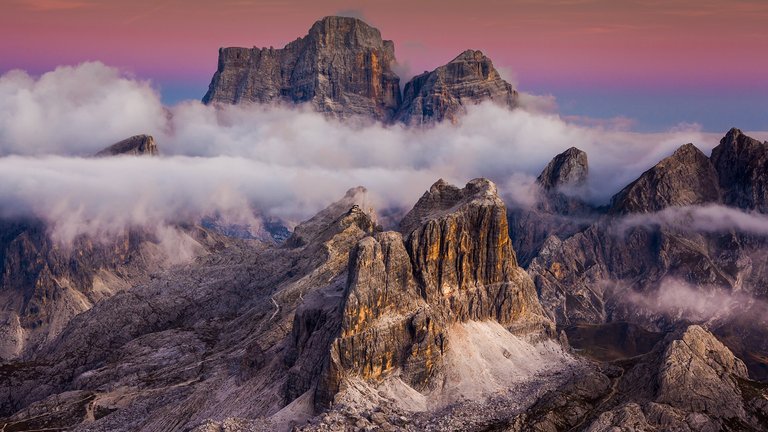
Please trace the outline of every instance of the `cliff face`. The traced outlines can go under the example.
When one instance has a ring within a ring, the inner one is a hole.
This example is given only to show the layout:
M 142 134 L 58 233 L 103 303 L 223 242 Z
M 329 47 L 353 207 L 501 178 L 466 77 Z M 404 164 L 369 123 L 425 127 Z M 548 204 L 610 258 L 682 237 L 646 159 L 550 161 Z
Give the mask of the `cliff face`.
M 316 110 L 340 118 L 363 116 L 383 121 L 390 119 L 401 103 L 399 79 L 391 68 L 395 60 L 394 47 L 391 41 L 382 40 L 380 31 L 357 19 L 342 17 L 326 17 L 314 24 L 306 36 L 288 44 L 283 49 L 263 48 L 222 48 L 219 53 L 219 64 L 203 102 L 237 104 L 246 102 L 267 103 L 308 103 Z
M 741 130 L 733 127 L 712 151 L 711 160 L 718 175 L 719 185 L 723 192 L 724 204 L 747 209 L 752 209 L 764 213 L 768 212 L 768 148 L 768 143 L 761 143 L 757 140 L 743 134 Z
M 484 101 L 492 101 L 508 108 L 514 108 L 517 104 L 518 94 L 509 83 L 502 79 L 491 60 L 478 50 L 467 50 L 445 65 L 415 77 L 405 85 L 403 100 L 403 105 L 396 115 L 396 119 L 407 124 L 420 124 L 445 120 L 456 121 L 460 115 L 464 113 L 468 107 Z
M 517 93 L 510 84 L 502 79 L 489 58 L 478 51 L 468 50 L 445 65 L 416 77 L 406 84 L 404 96 L 400 92 L 399 77 L 391 70 L 396 61 L 393 42 L 382 39 L 378 30 L 355 18 L 330 16 L 316 22 L 305 37 L 297 39 L 280 49 L 268 48 L 220 48 L 218 68 L 202 101 L 207 104 L 275 103 L 308 104 L 315 110 L 340 119 L 353 117 L 371 119 L 383 122 L 401 121 L 407 124 L 428 124 L 445 120 L 455 121 L 468 107 L 488 100 L 510 108 L 517 106 Z
M 562 208 L 556 195 L 543 194 L 534 211 L 510 210 L 513 241 L 522 256 L 532 256 L 526 267 L 536 285 L 542 305 L 550 317 L 560 325 L 574 325 L 629 321 L 650 329 L 669 330 L 688 322 L 705 322 L 748 364 L 751 376 L 764 379 L 768 368 L 763 359 L 768 347 L 757 335 L 765 321 L 761 310 L 768 280 L 762 268 L 768 255 L 768 237 L 758 232 L 748 232 L 721 221 L 718 215 L 728 211 L 761 211 L 761 189 L 767 176 L 760 166 L 764 145 L 732 129 L 715 149 L 711 159 L 688 143 L 643 174 L 614 197 L 610 209 L 593 209 L 587 224 L 569 232 L 563 229 L 579 220 L 568 206 Z M 711 226 L 692 227 L 692 212 L 712 212 Z M 686 296 L 725 299 L 703 311 Z
M 692 144 L 686 144 L 678 149 L 674 154 L 660 162 L 655 166 L 641 175 L 638 179 L 619 192 L 612 200 L 612 212 L 621 213 L 644 212 L 652 212 L 662 210 L 668 207 L 716 203 L 720 201 L 720 194 L 718 186 L 718 175 L 709 159 L 697 148 Z
M 439 377 L 446 371 L 444 363 L 451 345 L 450 328 L 456 323 L 493 320 L 517 334 L 538 337 L 554 332 L 539 305 L 532 282 L 516 262 L 509 237 L 504 204 L 498 197 L 494 183 L 478 178 L 460 189 L 440 180 L 424 195 L 402 222 L 403 232 L 383 232 L 360 240 L 350 256 L 349 273 L 336 332 L 326 326 L 308 325 L 325 307 L 303 310 L 294 324 L 294 331 L 310 329 L 310 335 L 296 336 L 297 340 L 310 339 L 324 333 L 320 340 L 328 340 L 328 331 L 333 339 L 315 394 L 316 404 L 326 405 L 347 388 L 351 377 L 358 377 L 375 383 L 395 373 L 410 387 L 420 391 L 441 386 Z M 335 322 L 331 315 L 318 322 Z

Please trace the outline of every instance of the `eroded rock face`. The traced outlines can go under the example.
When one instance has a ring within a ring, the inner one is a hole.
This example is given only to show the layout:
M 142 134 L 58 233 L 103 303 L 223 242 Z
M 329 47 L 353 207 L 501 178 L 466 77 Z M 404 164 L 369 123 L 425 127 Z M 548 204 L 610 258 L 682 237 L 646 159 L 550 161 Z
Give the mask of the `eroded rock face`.
M 308 35 L 288 44 L 283 49 L 263 48 L 222 48 L 219 53 L 219 64 L 203 102 L 235 104 L 246 103 L 308 103 L 316 110 L 338 118 L 363 116 L 382 121 L 390 120 L 401 103 L 399 79 L 391 68 L 395 61 L 394 46 L 391 41 L 383 40 L 378 30 L 355 18 L 329 16 L 315 23 L 310 29 Z
M 394 373 L 413 391 L 423 391 L 440 386 L 446 355 L 450 349 L 449 329 L 453 323 L 494 320 L 517 334 L 539 338 L 553 331 L 538 303 L 532 282 L 516 262 L 509 237 L 504 204 L 499 198 L 494 184 L 484 179 L 475 179 L 460 189 L 441 180 L 434 184 L 401 223 L 402 232 L 383 232 L 362 239 L 350 256 L 349 273 L 339 316 L 322 304 L 302 311 L 301 316 L 313 317 L 309 326 L 306 321 L 295 321 L 296 340 L 327 339 L 331 332 L 334 339 L 328 346 L 327 360 L 311 362 L 325 365 L 317 381 L 315 402 L 322 407 L 331 404 L 337 394 L 350 386 L 351 376 L 375 383 Z M 337 323 L 335 334 L 330 328 Z
M 514 430 L 567 430 L 572 428 L 594 432 L 624 430 L 669 431 L 766 430 L 762 406 L 768 399 L 760 384 L 747 380 L 745 365 L 738 359 L 710 333 L 701 327 L 693 325 L 670 334 L 647 354 L 572 378 L 568 384 L 545 396 L 523 414 L 517 417 Z
M 579 197 L 584 193 L 589 170 L 588 161 L 586 153 L 576 148 L 572 147 L 552 159 L 539 175 L 532 191 L 536 198 L 534 203 L 515 203 L 508 208 L 508 217 L 513 245 L 522 266 L 527 267 L 549 239 L 550 243 L 565 239 L 585 228 L 596 219 L 597 211 Z
M 430 72 L 426 72 L 415 77 L 405 85 L 402 106 L 396 115 L 396 119 L 405 123 L 414 125 L 446 120 L 455 121 L 465 112 L 467 107 L 489 100 L 510 108 L 517 106 L 518 94 L 509 83 L 502 79 L 491 60 L 480 51 L 474 50 L 467 50 L 448 63 Z
M 747 209 L 753 209 L 764 213 L 768 211 L 768 143 L 763 143 L 743 134 L 741 130 L 733 127 L 712 151 L 711 160 L 717 172 L 720 187 L 723 192 L 723 200 L 726 205 Z
M 692 144 L 686 144 L 674 152 L 674 154 L 660 162 L 618 193 L 612 200 L 612 206 L 611 211 L 615 213 L 650 212 L 659 211 L 672 206 L 683 206 L 716 203 L 720 201 L 720 195 L 718 185 L 718 176 L 710 160 L 697 148 Z
M 0 334 L 0 358 L 7 360 L 27 356 L 54 339 L 66 326 L 73 317 L 89 309 L 102 300 L 128 288 L 133 284 L 147 281 L 153 273 L 205 254 L 220 245 L 224 238 L 201 228 L 169 229 L 162 238 L 152 232 L 136 229 L 107 240 L 81 235 L 68 244 L 52 239 L 47 225 L 41 221 L 29 219 L 0 221 L 0 228 L 5 235 L 0 240 L 0 258 L 3 270 L 0 276 L 0 318 L 9 325 Z M 171 252 L 166 242 L 175 242 Z
M 155 156 L 159 155 L 159 151 L 154 139 L 151 135 L 136 135 L 114 144 L 102 150 L 95 154 L 96 157 L 103 157 L 123 155 L 142 156 Z
M 537 183 L 544 189 L 548 191 L 564 186 L 578 187 L 586 182 L 589 170 L 587 154 L 583 151 L 574 147 L 569 148 L 569 149 L 553 158 L 544 169 L 537 179 Z

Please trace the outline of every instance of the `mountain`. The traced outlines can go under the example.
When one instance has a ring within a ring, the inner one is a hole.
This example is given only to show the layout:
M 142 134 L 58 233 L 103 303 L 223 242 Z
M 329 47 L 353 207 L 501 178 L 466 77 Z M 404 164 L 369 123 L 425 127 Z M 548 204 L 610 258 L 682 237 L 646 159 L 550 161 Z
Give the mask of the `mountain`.
M 592 208 L 590 213 L 576 213 L 555 195 L 542 194 L 534 209 L 510 209 L 511 235 L 520 255 L 533 257 L 524 265 L 535 282 L 544 311 L 560 326 L 631 322 L 652 331 L 670 331 L 692 322 L 704 324 L 745 361 L 753 378 L 768 378 L 767 345 L 758 337 L 765 322 L 762 312 L 768 295 L 764 287 L 768 281 L 762 269 L 768 257 L 768 235 L 743 230 L 728 221 L 737 212 L 751 212 L 760 208 L 758 191 L 765 180 L 765 171 L 745 168 L 745 164 L 714 162 L 746 148 L 756 153 L 749 163 L 759 162 L 763 144 L 731 130 L 709 158 L 691 144 L 684 145 L 614 196 L 610 208 Z M 692 226 L 696 214 L 710 219 L 708 225 Z
M 362 116 L 384 121 L 388 120 L 400 106 L 401 99 L 398 76 L 391 70 L 395 59 L 393 42 L 382 39 L 378 30 L 355 18 L 339 17 L 325 17 L 310 28 L 308 35 L 291 42 L 282 49 L 264 48 L 222 48 L 219 52 L 219 64 L 203 102 L 232 104 L 247 103 L 309 103 L 313 109 L 339 118 Z
M 280 49 L 268 48 L 222 48 L 219 52 L 218 68 L 203 99 L 205 104 L 307 104 L 317 111 L 339 119 L 353 118 L 374 120 L 386 123 L 427 124 L 444 120 L 456 121 L 467 107 L 486 101 L 493 101 L 509 108 L 517 106 L 518 95 L 511 85 L 502 79 L 489 58 L 479 51 L 467 50 L 447 64 L 415 77 L 405 85 L 405 93 L 401 94 L 400 79 L 393 70 L 396 62 L 393 41 L 383 40 L 380 31 L 355 18 L 330 16 L 314 23 L 305 37 L 297 39 Z
M 260 424 L 266 429 L 287 427 L 329 408 L 354 427 L 366 406 L 387 407 L 388 413 L 430 413 L 462 401 L 470 394 L 475 401 L 510 384 L 531 386 L 579 362 L 550 338 L 555 332 L 538 303 L 532 281 L 516 263 L 509 239 L 504 206 L 492 182 L 477 178 L 461 189 L 439 181 L 422 198 L 405 219 L 407 230 L 379 232 L 370 213 L 354 203 L 364 201 L 364 188 L 351 189 L 344 198 L 297 227 L 294 237 L 281 246 L 234 243 L 185 265 L 164 270 L 152 278 L 105 299 L 72 319 L 60 334 L 25 361 L 18 361 L 3 370 L 3 378 L 17 390 L 5 395 L 0 406 L 11 427 L 79 427 L 91 430 L 180 430 L 240 418 L 265 418 Z M 499 372 L 481 381 L 471 379 L 471 371 L 483 364 Z M 356 411 L 344 414 L 333 410 L 353 403 Z M 39 417 L 42 409 L 56 414 Z
M 518 94 L 509 83 L 503 80 L 490 59 L 481 52 L 474 50 L 467 50 L 448 63 L 432 71 L 416 76 L 404 86 L 403 104 L 395 115 L 395 119 L 407 124 L 420 124 L 446 120 L 457 122 L 461 114 L 466 113 L 466 108 L 484 101 L 492 101 L 511 109 L 518 105 Z
M 669 207 L 707 204 L 720 202 L 720 193 L 718 185 L 718 174 L 708 157 L 692 144 L 686 144 L 678 149 L 671 155 L 643 174 L 637 179 L 613 197 L 611 211 L 619 213 L 644 212 L 650 212 L 659 211 Z
M 158 148 L 153 137 L 150 135 L 137 135 L 116 143 L 102 150 L 95 154 L 95 157 L 103 157 L 123 155 L 144 156 L 157 156 L 159 153 Z
M 720 188 L 723 192 L 724 202 L 727 205 L 756 210 L 763 213 L 768 212 L 768 177 L 766 173 L 768 166 L 768 142 L 761 142 L 743 134 L 740 130 L 733 127 L 712 151 L 711 160 L 718 174 Z

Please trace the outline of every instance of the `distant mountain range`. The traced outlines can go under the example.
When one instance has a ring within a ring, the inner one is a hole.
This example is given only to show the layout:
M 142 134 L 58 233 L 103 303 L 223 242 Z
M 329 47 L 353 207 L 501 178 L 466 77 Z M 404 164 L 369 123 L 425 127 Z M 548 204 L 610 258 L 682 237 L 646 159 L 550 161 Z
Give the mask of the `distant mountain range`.
M 81 235 L 67 251 L 50 240 L 43 221 L 27 219 L 0 220 L 0 308 L 0 417 L 1 430 L 160 431 L 222 432 L 227 431 L 457 430 L 474 431 L 768 431 L 768 218 L 768 145 L 732 128 L 708 157 L 690 143 L 682 146 L 615 195 L 608 206 L 596 207 L 583 198 L 590 174 L 587 154 L 575 147 L 555 156 L 538 177 L 533 206 L 504 204 L 493 181 L 478 177 L 460 188 L 438 179 L 390 231 L 380 226 L 374 210 L 364 206 L 366 189 L 358 186 L 289 233 L 284 226 L 268 223 L 266 237 L 210 220 L 175 228 L 189 257 L 161 247 L 156 235 L 138 228 L 105 243 Z M 412 79 L 401 94 L 392 42 L 382 40 L 379 31 L 354 18 L 327 17 L 314 24 L 307 35 L 281 49 L 227 48 L 220 50 L 218 69 L 203 102 L 211 104 L 304 104 L 331 117 L 417 126 L 459 120 L 468 107 L 488 100 L 516 110 L 519 96 L 480 51 L 465 51 L 449 63 Z M 158 156 L 163 145 L 142 134 L 105 148 L 99 157 Z

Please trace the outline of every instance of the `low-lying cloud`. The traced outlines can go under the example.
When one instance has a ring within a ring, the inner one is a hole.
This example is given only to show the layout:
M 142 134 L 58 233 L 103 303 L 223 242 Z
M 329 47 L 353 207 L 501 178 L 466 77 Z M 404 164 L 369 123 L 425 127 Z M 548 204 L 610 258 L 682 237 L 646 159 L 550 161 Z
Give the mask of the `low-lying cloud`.
M 622 232 L 635 227 L 644 226 L 648 227 L 657 226 L 667 226 L 698 233 L 714 233 L 736 231 L 762 236 L 768 236 L 768 216 L 758 213 L 746 212 L 740 209 L 718 205 L 708 205 L 704 206 L 692 206 L 670 207 L 658 212 L 634 214 L 626 216 L 618 223 L 618 228 Z
M 693 142 L 706 151 L 716 144 L 717 137 L 702 133 L 695 125 L 663 133 L 635 133 L 615 128 L 573 124 L 551 111 L 555 106 L 551 98 L 529 98 L 528 108 L 509 111 L 490 103 L 474 107 L 456 124 L 445 123 L 419 130 L 396 125 L 340 123 L 301 107 L 255 106 L 209 107 L 193 100 L 165 108 L 150 84 L 99 63 L 85 63 L 75 67 L 62 67 L 36 78 L 16 70 L 0 76 L 0 214 L 33 215 L 49 221 L 63 242 L 80 233 L 110 233 L 131 225 L 161 224 L 196 220 L 207 214 L 225 214 L 232 220 L 247 222 L 264 215 L 296 220 L 308 217 L 356 185 L 366 185 L 377 208 L 408 207 L 439 177 L 460 184 L 480 175 L 496 181 L 505 197 L 523 202 L 532 198 L 527 189 L 550 158 L 574 145 L 588 152 L 590 160 L 589 197 L 600 203 L 683 143 Z M 129 158 L 93 159 L 86 158 L 109 144 L 138 133 L 154 134 L 163 156 L 159 158 Z
M 644 292 L 639 292 L 628 290 L 623 297 L 624 301 L 647 312 L 664 315 L 672 319 L 690 322 L 717 324 L 746 313 L 755 314 L 761 312 L 756 318 L 764 319 L 764 313 L 768 311 L 768 303 L 756 297 L 748 291 L 734 291 L 727 287 L 715 286 L 694 285 L 676 278 L 668 277 L 661 281 L 656 289 Z

